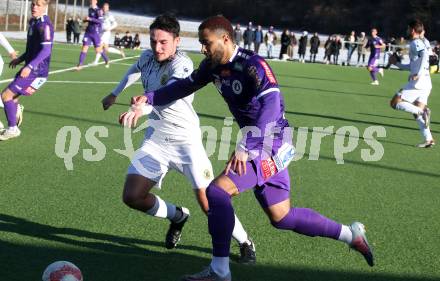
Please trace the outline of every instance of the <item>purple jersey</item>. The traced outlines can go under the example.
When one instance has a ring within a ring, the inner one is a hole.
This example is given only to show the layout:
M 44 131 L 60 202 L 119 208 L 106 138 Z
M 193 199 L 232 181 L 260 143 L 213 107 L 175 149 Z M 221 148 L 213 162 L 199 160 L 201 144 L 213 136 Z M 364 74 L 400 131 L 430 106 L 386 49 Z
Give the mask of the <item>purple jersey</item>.
M 370 58 L 372 58 L 379 59 L 380 55 L 380 52 L 381 48 L 376 48 L 376 45 L 381 45 L 383 44 L 383 40 L 379 37 L 377 36 L 373 38 L 370 38 L 366 46 L 370 48 Z
M 26 65 L 32 69 L 32 73 L 36 76 L 41 77 L 46 77 L 48 76 L 54 33 L 53 27 L 48 16 L 46 15 L 39 18 L 32 18 L 29 23 L 29 26 L 27 36 L 26 50 L 22 57 L 24 60 Z
M 288 126 L 288 122 L 284 117 L 284 102 L 277 82 L 272 70 L 265 60 L 251 51 L 236 47 L 235 51 L 233 56 L 227 64 L 212 67 L 210 61 L 206 59 L 200 64 L 199 69 L 194 71 L 191 76 L 183 80 L 178 81 L 164 88 L 146 94 L 149 102 L 154 105 L 162 105 L 186 96 L 212 82 L 223 97 L 240 128 L 249 127 L 257 127 L 260 131 L 260 136 L 253 136 L 249 132 L 245 141 L 246 148 L 249 150 L 261 150 L 263 146 L 264 135 L 274 135 L 274 142 L 271 153 L 274 154 L 281 145 L 281 141 L 284 128 Z M 273 128 L 265 128 L 270 125 Z
M 103 15 L 103 11 L 98 7 L 94 7 L 96 8 L 89 7 L 88 14 L 88 25 L 85 32 L 87 34 L 96 34 L 100 35 L 102 31 L 102 26 L 104 18 Z

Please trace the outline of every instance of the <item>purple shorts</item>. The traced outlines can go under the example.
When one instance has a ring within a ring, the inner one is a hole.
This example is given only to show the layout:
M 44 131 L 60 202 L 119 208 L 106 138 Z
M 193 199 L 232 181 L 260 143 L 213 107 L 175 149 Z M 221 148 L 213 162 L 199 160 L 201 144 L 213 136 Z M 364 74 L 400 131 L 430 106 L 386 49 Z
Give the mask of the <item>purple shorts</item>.
M 83 46 L 90 46 L 92 43 L 95 48 L 100 47 L 101 43 L 101 40 L 100 35 L 95 33 L 96 34 L 90 33 L 85 33 L 83 40 Z
M 232 172 L 227 175 L 234 183 L 237 187 L 240 193 L 252 188 L 254 188 L 254 194 L 262 207 L 266 208 L 286 200 L 290 198 L 290 179 L 287 168 L 279 172 L 264 180 L 263 184 L 257 184 L 261 175 L 257 175 L 259 169 L 256 168 L 255 160 L 247 162 L 247 170 L 245 175 L 240 176 Z
M 369 58 L 368 63 L 368 67 L 377 67 L 378 63 L 378 59 L 375 58 L 377 57 L 371 57 L 373 58 Z
M 15 79 L 8 85 L 8 89 L 10 89 L 14 94 L 28 96 L 32 95 L 47 81 L 47 77 L 38 77 L 31 73 L 28 77 L 24 78 L 19 76 L 21 71 L 15 76 Z

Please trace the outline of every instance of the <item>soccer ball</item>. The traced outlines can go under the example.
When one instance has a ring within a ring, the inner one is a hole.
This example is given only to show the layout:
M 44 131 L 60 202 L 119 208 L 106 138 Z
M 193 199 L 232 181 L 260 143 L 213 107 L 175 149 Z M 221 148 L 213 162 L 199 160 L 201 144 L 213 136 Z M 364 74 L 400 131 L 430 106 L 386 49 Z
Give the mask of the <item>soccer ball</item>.
M 83 279 L 82 274 L 79 268 L 72 263 L 67 261 L 56 261 L 48 266 L 45 270 L 42 277 L 42 281 L 82 281 Z

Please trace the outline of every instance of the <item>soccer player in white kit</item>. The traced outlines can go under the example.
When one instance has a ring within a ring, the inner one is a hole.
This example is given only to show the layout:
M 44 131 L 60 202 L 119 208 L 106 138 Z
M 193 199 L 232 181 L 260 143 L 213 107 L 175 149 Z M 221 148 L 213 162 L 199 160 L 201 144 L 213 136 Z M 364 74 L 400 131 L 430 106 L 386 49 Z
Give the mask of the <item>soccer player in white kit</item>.
M 160 188 L 163 179 L 169 169 L 173 169 L 183 174 L 191 182 L 198 202 L 204 212 L 208 212 L 208 204 L 206 196 L 206 188 L 213 179 L 212 167 L 204 149 L 201 139 L 201 133 L 198 117 L 192 106 L 193 95 L 166 105 L 155 107 L 148 117 L 148 125 L 142 147 L 138 149 L 129 166 L 123 193 L 123 201 L 131 208 L 138 210 L 155 217 L 167 218 L 171 221 L 164 245 L 169 249 L 175 248 L 180 239 L 182 229 L 190 215 L 188 209 L 174 205 L 163 200 L 158 196 L 150 192 L 155 185 Z M 178 50 L 180 26 L 176 18 L 168 15 L 162 15 L 157 17 L 150 27 L 150 37 L 151 49 L 143 52 L 137 63 L 131 66 L 125 76 L 114 90 L 102 100 L 104 109 L 108 109 L 116 100 L 117 96 L 140 77 L 145 90 L 155 90 L 189 76 L 193 70 L 193 64 L 190 58 Z M 255 263 L 256 259 L 254 245 L 236 216 L 233 236 L 240 245 L 240 263 Z M 126 120 L 130 114 L 124 113 L 121 118 Z
M 111 31 L 115 29 L 118 25 L 116 20 L 114 16 L 110 13 L 109 3 L 105 2 L 107 3 L 104 3 L 102 8 L 104 13 L 104 19 L 102 27 L 101 42 L 103 49 L 104 52 L 109 53 L 117 54 L 123 56 L 121 57 L 125 57 L 125 53 L 121 50 L 111 47 L 110 48 Z M 100 60 L 101 56 L 100 54 L 96 54 L 96 58 L 95 59 L 94 64 L 98 64 L 99 60 Z
M 17 57 L 17 53 L 16 52 L 10 44 L 4 35 L 0 32 L 0 45 L 4 47 L 8 53 L 11 59 L 12 60 L 13 60 Z M 1 76 L 4 65 L 4 62 L 1 56 L 0 57 L 0 76 Z M 0 107 L 3 107 L 3 104 L 0 98 Z
M 394 109 L 404 111 L 413 114 L 419 126 L 420 131 L 423 138 L 424 142 L 417 145 L 417 147 L 424 148 L 432 147 L 435 143 L 429 127 L 431 111 L 427 106 L 429 97 L 432 87 L 429 68 L 429 57 L 432 51 L 430 43 L 424 36 L 424 27 L 422 22 L 415 20 L 408 24 L 408 33 L 412 39 L 409 52 L 410 64 L 404 64 L 398 63 L 395 56 L 390 57 L 389 63 L 394 64 L 401 69 L 409 70 L 410 73 L 407 84 L 392 98 L 390 104 Z

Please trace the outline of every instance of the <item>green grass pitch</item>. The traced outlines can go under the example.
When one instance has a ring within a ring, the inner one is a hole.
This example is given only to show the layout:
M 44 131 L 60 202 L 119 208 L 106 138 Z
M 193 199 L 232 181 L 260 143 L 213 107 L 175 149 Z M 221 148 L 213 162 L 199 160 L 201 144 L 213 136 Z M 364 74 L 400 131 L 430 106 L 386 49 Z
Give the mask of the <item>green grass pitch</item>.
M 363 68 L 326 66 L 327 65 L 271 62 L 286 101 L 286 116 L 292 126 L 308 128 L 304 157 L 289 166 L 292 187 L 291 200 L 297 206 L 313 208 L 325 215 L 343 223 L 359 220 L 366 225 L 369 239 L 375 250 L 376 266 L 370 269 L 361 256 L 341 243 L 322 238 L 310 238 L 272 228 L 250 191 L 232 200 L 235 210 L 257 247 L 257 266 L 243 266 L 232 261 L 233 280 L 247 281 L 340 280 L 440 280 L 440 154 L 438 148 L 418 149 L 413 146 L 420 141 L 417 125 L 410 114 L 393 111 L 389 106 L 390 97 L 406 82 L 407 72 L 386 71 L 380 86 L 371 86 L 367 71 Z M 164 199 L 190 208 L 192 216 L 186 227 L 179 248 L 166 251 L 163 241 L 168 225 L 167 221 L 152 218 L 130 209 L 122 203 L 121 192 L 129 159 L 113 151 L 124 148 L 123 130 L 117 123 L 118 114 L 127 109 L 130 97 L 142 93 L 142 86 L 137 84 L 128 89 L 109 111 L 103 112 L 100 101 L 115 85 L 107 82 L 118 82 L 134 59 L 128 59 L 114 64 L 108 70 L 101 66 L 87 68 L 80 72 L 68 71 L 51 75 L 48 82 L 33 96 L 20 99 L 25 108 L 22 135 L 16 139 L 0 143 L 0 280 L 41 280 L 41 274 L 48 264 L 57 260 L 68 260 L 80 267 L 86 281 L 178 280 L 181 275 L 198 271 L 209 263 L 211 250 L 206 218 L 197 205 L 189 183 L 178 173 L 170 172 L 165 179 L 162 190 L 156 192 Z M 345 164 L 337 165 L 335 158 L 335 134 L 322 138 L 318 160 L 308 160 L 316 155 L 310 152 L 314 127 L 334 126 L 334 131 L 345 126 L 355 126 L 361 134 L 370 126 L 384 126 L 387 137 L 377 139 L 385 150 L 381 161 L 367 162 L 361 158 L 361 150 L 370 148 L 361 137 L 356 148 L 344 156 Z M 195 96 L 194 106 L 200 117 L 202 126 L 214 126 L 220 134 L 224 118 L 231 115 L 222 99 L 213 86 L 208 86 Z M 76 126 L 81 132 L 79 151 L 73 159 L 73 170 L 67 170 L 62 159 L 55 154 L 56 133 L 64 126 Z M 105 159 L 94 162 L 83 160 L 84 148 L 97 152 L 86 140 L 86 131 L 93 126 L 102 126 L 108 129 L 108 137 L 98 137 L 106 149 Z M 76 65 L 79 53 L 79 46 L 55 44 L 50 70 L 64 69 Z M 440 75 L 433 75 L 433 90 L 429 101 L 433 116 L 431 128 L 435 139 L 440 139 Z M 223 169 L 225 161 L 218 161 L 218 149 L 211 158 L 216 175 Z M 0 80 L 11 78 L 16 72 L 6 68 Z M 143 134 L 139 133 L 133 135 L 135 149 L 140 144 Z M 14 45 L 23 53 L 24 41 L 14 41 Z M 239 249 L 234 243 L 231 250 L 235 261 Z M 202 56 L 191 54 L 196 66 Z M 89 50 L 88 63 L 95 56 Z M 140 53 L 128 52 L 129 57 Z M 2 82 L 0 88 L 6 87 L 7 83 Z M 0 120 L 6 123 L 2 112 Z

